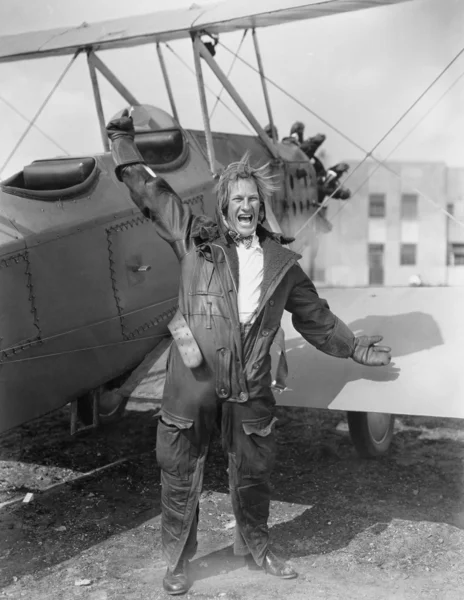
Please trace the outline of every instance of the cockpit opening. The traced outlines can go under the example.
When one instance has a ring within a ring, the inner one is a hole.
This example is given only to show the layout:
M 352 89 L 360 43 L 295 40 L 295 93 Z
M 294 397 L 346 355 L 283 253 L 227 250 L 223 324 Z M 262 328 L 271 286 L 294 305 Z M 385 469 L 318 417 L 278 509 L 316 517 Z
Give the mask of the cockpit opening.
M 95 159 L 91 157 L 65 158 L 38 160 L 24 167 L 22 171 L 3 181 L 1 186 L 8 191 L 17 195 L 46 200 L 64 199 L 78 196 L 86 191 L 98 178 L 98 167 Z

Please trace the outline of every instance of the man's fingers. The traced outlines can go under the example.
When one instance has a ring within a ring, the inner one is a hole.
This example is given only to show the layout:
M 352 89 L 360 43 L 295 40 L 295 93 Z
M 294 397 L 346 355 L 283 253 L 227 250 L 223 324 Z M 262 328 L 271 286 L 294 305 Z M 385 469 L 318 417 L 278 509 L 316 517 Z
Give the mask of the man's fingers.
M 382 335 L 375 335 L 373 336 L 369 336 L 367 339 L 369 345 L 378 343 L 378 342 L 382 341 L 383 337 Z
M 387 346 L 378 346 L 376 345 L 375 347 L 376 351 L 389 353 L 390 351 L 391 353 L 391 348 Z

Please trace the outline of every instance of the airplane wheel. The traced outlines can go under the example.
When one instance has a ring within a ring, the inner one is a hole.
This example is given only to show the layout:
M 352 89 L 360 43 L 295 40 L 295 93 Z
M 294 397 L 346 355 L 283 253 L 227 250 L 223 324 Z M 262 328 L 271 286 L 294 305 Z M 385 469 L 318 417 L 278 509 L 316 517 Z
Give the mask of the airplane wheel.
M 376 458 L 386 454 L 390 446 L 393 436 L 395 419 L 394 415 L 378 413 L 359 412 L 349 411 L 347 417 L 350 435 L 353 443 L 359 455 L 363 458 Z
M 104 384 L 95 389 L 88 392 L 82 396 L 77 401 L 77 410 L 78 416 L 84 425 L 91 425 L 93 422 L 93 395 L 97 396 L 99 420 L 101 424 L 111 423 L 120 419 L 124 413 L 128 398 L 117 393 L 117 387 L 110 387 L 109 384 Z

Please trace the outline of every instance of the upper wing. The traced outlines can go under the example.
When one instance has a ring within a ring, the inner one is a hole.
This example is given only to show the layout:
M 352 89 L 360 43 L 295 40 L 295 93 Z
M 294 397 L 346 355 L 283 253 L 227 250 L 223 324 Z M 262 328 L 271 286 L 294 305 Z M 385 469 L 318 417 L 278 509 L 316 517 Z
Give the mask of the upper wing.
M 157 42 L 162 42 L 189 37 L 192 32 L 205 30 L 211 33 L 220 33 L 253 27 L 263 27 L 298 20 L 313 18 L 368 8 L 394 4 L 408 0 L 255 0 L 251 9 L 249 0 L 205 5 L 204 8 L 194 5 L 189 9 L 163 11 L 137 16 L 110 20 L 92 24 L 85 23 L 71 28 L 61 28 L 0 37 L 0 62 L 8 62 L 50 56 L 73 54 L 77 51 L 92 48 L 96 50 L 127 47 Z
M 363 9 L 395 4 L 410 0 L 309 0 L 305 1 L 285 0 L 254 0 L 251 5 L 250 0 L 246 2 L 226 2 L 218 5 L 204 12 L 195 23 L 194 29 L 204 29 L 210 33 L 219 33 L 255 27 L 265 27 L 295 21 L 321 17 L 341 13 L 355 11 Z

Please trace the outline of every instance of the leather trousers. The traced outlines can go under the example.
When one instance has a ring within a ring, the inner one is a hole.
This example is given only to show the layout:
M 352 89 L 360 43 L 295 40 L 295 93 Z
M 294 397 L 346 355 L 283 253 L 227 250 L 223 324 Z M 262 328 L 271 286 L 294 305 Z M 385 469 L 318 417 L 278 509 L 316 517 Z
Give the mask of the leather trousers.
M 224 401 L 222 405 L 221 428 L 223 449 L 228 456 L 230 496 L 236 521 L 234 552 L 239 555 L 251 554 L 258 565 L 262 565 L 269 541 L 268 524 L 270 497 L 270 475 L 275 461 L 274 402 L 270 396 L 239 403 Z M 157 434 L 157 458 L 161 471 L 162 495 L 162 547 L 167 564 L 173 570 L 181 559 L 190 560 L 196 552 L 200 497 L 206 457 L 216 416 L 217 406 L 212 410 L 211 402 L 204 413 L 200 404 L 198 418 L 190 419 L 169 412 L 169 401 L 163 407 Z

